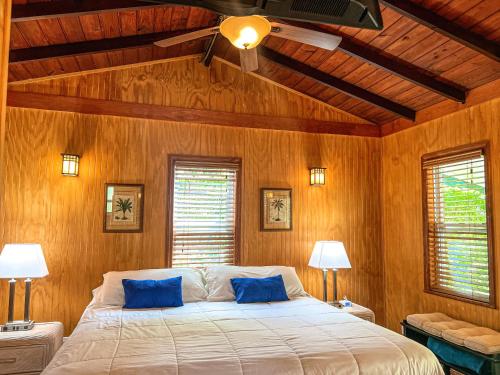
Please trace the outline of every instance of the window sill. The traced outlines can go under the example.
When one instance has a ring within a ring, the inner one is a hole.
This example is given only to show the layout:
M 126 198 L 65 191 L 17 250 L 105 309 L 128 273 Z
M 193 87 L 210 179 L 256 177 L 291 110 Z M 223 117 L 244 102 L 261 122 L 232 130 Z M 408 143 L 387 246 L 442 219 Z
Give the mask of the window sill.
M 428 288 L 424 289 L 425 293 L 456 300 L 489 308 L 493 309 L 497 308 L 495 296 L 490 297 L 490 301 L 488 302 L 476 300 L 459 295 L 456 295 L 449 292 L 437 289 L 429 289 Z

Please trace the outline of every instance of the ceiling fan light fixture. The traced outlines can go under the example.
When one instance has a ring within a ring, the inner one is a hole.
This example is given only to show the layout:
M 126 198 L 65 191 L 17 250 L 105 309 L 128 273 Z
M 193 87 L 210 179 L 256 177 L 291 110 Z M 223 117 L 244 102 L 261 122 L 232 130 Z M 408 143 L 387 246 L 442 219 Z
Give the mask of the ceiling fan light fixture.
M 250 16 L 238 17 L 234 16 L 226 18 L 220 25 L 220 32 L 225 37 L 236 47 L 240 49 L 251 49 L 257 47 L 261 42 L 271 31 L 271 24 L 266 18 L 255 15 Z

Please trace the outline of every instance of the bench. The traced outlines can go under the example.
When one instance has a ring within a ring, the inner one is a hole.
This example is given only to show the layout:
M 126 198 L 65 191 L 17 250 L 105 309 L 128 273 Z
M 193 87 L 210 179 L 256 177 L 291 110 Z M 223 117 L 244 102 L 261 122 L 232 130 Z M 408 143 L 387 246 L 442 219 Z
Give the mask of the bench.
M 446 375 L 451 374 L 451 369 L 459 372 L 465 375 L 500 375 L 500 353 L 488 355 L 470 349 L 466 347 L 455 344 L 446 340 L 441 337 L 433 335 L 408 323 L 405 319 L 401 324 L 404 336 L 422 344 L 432 350 L 442 365 Z M 470 360 L 469 362 L 475 365 L 475 369 L 463 367 L 444 359 L 439 355 L 440 351 L 435 349 L 439 347 L 451 354 L 451 358 L 458 354 L 462 360 L 466 358 Z M 481 363 L 480 368 L 477 367 Z

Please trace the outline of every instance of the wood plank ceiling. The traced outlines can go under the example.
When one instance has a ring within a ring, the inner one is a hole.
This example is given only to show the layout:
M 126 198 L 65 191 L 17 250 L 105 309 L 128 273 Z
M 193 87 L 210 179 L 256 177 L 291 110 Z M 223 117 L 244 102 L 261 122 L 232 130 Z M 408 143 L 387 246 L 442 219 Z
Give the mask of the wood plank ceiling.
M 412 118 L 416 112 L 445 100 L 464 101 L 467 91 L 500 78 L 499 44 L 500 40 L 500 11 L 497 0 L 413 0 L 406 3 L 431 16 L 431 20 L 422 19 L 418 22 L 398 7 L 398 1 L 388 0 L 381 7 L 384 23 L 384 30 L 364 30 L 341 26 L 305 24 L 310 28 L 319 28 L 345 38 L 338 50 L 332 52 L 274 37 L 267 37 L 261 50 L 259 74 L 286 86 L 377 124 L 385 124 L 401 117 Z M 152 45 L 152 41 L 187 30 L 216 25 L 219 16 L 207 10 L 183 6 L 147 6 L 125 9 L 130 6 L 137 6 L 141 1 L 85 0 L 92 9 L 92 4 L 100 4 L 100 11 L 60 14 L 63 7 L 82 3 L 75 0 L 53 0 L 50 8 L 29 0 L 14 0 L 9 78 L 11 82 L 72 72 L 91 70 L 205 52 L 211 40 L 203 39 L 164 49 Z M 212 53 L 231 62 L 238 63 L 237 51 L 219 36 Z M 472 48 L 460 37 L 464 36 L 478 42 Z M 480 49 L 484 42 L 490 52 Z M 437 23 L 431 28 L 428 22 L 437 22 Z M 354 94 L 345 88 L 355 88 Z

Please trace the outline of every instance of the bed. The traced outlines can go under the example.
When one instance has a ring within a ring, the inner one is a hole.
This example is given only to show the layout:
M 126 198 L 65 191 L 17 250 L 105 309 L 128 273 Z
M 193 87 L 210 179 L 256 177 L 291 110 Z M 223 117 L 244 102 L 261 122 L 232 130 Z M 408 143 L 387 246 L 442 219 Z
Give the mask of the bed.
M 183 307 L 167 309 L 128 310 L 117 307 L 88 307 L 73 333 L 57 354 L 45 371 L 44 375 L 69 374 L 260 374 L 392 374 L 439 375 L 443 372 L 435 356 L 424 347 L 400 335 L 341 311 L 310 297 L 299 297 L 286 302 L 238 305 L 234 302 L 201 302 L 187 303 Z
M 281 267 L 255 268 L 218 268 L 202 273 L 189 269 L 182 271 L 184 301 L 191 301 L 177 308 L 123 309 L 123 289 L 120 285 L 123 278 L 147 278 L 159 280 L 173 274 L 173 270 L 133 271 L 138 273 L 114 273 L 105 275 L 103 288 L 86 309 L 78 325 L 46 369 L 43 375 L 110 374 L 172 374 L 181 375 L 218 374 L 331 374 L 348 375 L 359 374 L 442 375 L 442 370 L 435 356 L 426 348 L 398 334 L 349 314 L 309 296 L 305 293 L 294 269 Z M 265 276 L 271 274 L 282 274 L 290 300 L 281 302 L 237 304 L 234 300 L 234 294 L 227 281 L 234 276 Z

